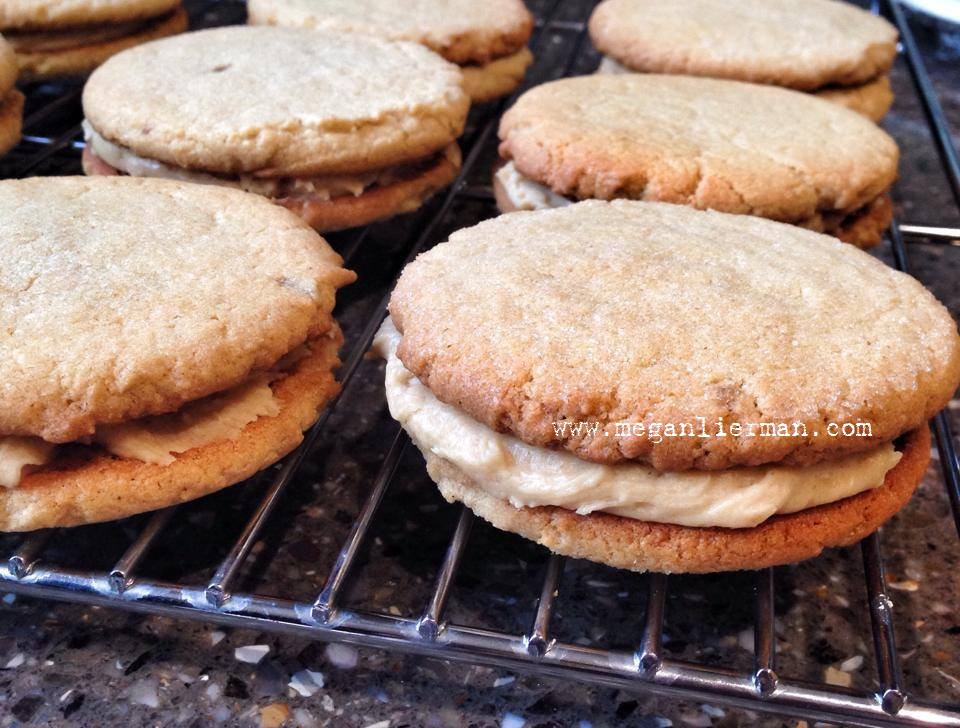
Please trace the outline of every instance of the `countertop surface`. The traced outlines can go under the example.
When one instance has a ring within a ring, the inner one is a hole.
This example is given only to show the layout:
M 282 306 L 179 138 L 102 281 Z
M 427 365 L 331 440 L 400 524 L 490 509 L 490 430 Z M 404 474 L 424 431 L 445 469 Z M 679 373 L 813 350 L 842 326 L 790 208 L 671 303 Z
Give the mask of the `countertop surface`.
M 649 695 L 436 660 L 88 606 L 64 604 L 0 593 L 0 725 L 303 726 L 399 727 L 404 726 L 661 726 L 798 725 L 803 722 L 709 704 L 677 702 Z M 241 576 L 243 588 L 308 601 L 317 593 L 369 488 L 393 429 L 382 398 L 382 363 L 365 359 L 303 473 L 284 498 Z M 960 544 L 934 457 L 927 478 L 908 507 L 883 530 L 882 540 L 907 691 L 928 699 L 960 705 Z M 872 690 L 875 675 L 859 548 L 833 551 L 810 562 L 776 569 L 777 640 L 781 675 Z M 417 614 L 424 603 L 458 514 L 427 480 L 420 457 L 408 451 L 377 518 L 346 599 L 350 603 L 401 614 Z M 482 624 L 522 633 L 530 626 L 546 559 L 544 550 L 478 522 L 474 527 L 447 614 L 457 624 Z M 664 646 L 668 656 L 747 670 L 752 663 L 752 575 L 670 578 Z M 582 562 L 567 561 L 554 623 L 557 639 L 632 650 L 642 633 L 645 577 Z M 248 518 L 262 487 L 252 482 L 179 511 L 141 569 L 150 576 L 186 578 L 203 584 Z M 904 150 L 896 200 L 899 217 L 906 223 L 960 226 L 960 220 L 903 58 L 892 73 L 897 102 L 884 125 Z M 396 271 L 383 260 L 404 258 L 398 244 L 423 216 L 376 225 L 353 262 L 362 279 L 341 297 L 341 319 L 354 336 Z M 960 29 L 914 17 L 913 27 L 954 132 L 960 129 Z M 46 559 L 108 568 L 143 522 L 136 520 L 55 534 Z M 911 239 L 909 249 L 915 273 L 956 315 L 960 314 L 960 247 Z M 490 202 L 479 200 L 477 209 L 451 210 L 445 230 L 490 214 Z M 588 73 L 597 63 L 596 53 L 584 46 L 574 70 Z M 548 34 L 542 45 L 545 57 L 570 40 L 570 35 Z M 540 58 L 534 77 L 550 75 L 549 58 Z M 471 184 L 485 185 L 492 156 Z M 346 245 L 347 236 L 330 236 L 334 246 Z M 0 544 L 8 552 L 17 539 L 4 537 Z M 890 261 L 888 242 L 876 254 Z

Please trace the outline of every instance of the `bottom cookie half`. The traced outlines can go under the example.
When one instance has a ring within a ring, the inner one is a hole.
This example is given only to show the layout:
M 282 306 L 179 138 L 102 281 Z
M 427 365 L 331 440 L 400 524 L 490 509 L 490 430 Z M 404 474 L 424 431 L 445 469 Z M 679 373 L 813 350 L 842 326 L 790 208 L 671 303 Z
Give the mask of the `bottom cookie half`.
M 337 328 L 329 336 L 311 341 L 311 354 L 299 361 L 290 373 L 270 384 L 281 411 L 276 416 L 259 418 L 247 425 L 237 439 L 218 441 L 183 452 L 168 466 L 113 456 L 98 448 L 81 445 L 65 446 L 51 463 L 25 476 L 17 487 L 0 490 L 0 531 L 26 531 L 42 528 L 72 526 L 116 519 L 192 500 L 241 481 L 275 462 L 294 449 L 303 440 L 303 433 L 316 419 L 320 410 L 340 388 L 332 372 L 339 364 L 337 353 L 343 337 Z
M 882 194 L 864 206 L 850 213 L 834 213 L 822 214 L 814 220 L 807 223 L 795 223 L 802 227 L 833 236 L 847 243 L 863 249 L 870 248 L 881 243 L 885 232 L 892 222 L 893 214 L 893 206 L 889 194 Z M 495 201 L 501 213 L 508 213 L 528 208 L 518 207 L 510 192 L 495 173 L 492 184 Z
M 386 185 L 373 187 L 356 196 L 344 195 L 327 200 L 313 199 L 309 197 L 290 197 L 273 200 L 298 215 L 319 232 L 330 232 L 355 227 L 416 210 L 429 198 L 438 191 L 450 185 L 459 171 L 459 166 L 441 154 L 433 164 L 415 174 Z
M 928 467 L 930 452 L 930 432 L 924 427 L 907 434 L 898 447 L 904 455 L 879 487 L 837 502 L 786 515 L 775 516 L 756 527 L 743 529 L 701 528 L 640 521 L 603 513 L 582 514 L 556 507 L 516 508 L 506 501 L 491 496 L 449 462 L 427 452 L 426 456 L 428 471 L 446 500 L 463 502 L 473 512 L 501 530 L 517 533 L 563 555 L 591 560 L 627 570 L 672 573 L 706 573 L 761 568 L 795 562 L 817 556 L 825 548 L 851 545 L 873 532 L 906 504 Z
M 429 197 L 446 187 L 455 179 L 459 169 L 459 150 L 453 159 L 441 152 L 432 161 L 419 166 L 390 183 L 371 187 L 356 195 L 346 194 L 323 200 L 318 196 L 303 195 L 268 198 L 302 218 L 318 232 L 331 232 L 360 226 L 418 209 Z M 84 173 L 89 176 L 103 175 L 107 176 L 125 174 L 92 152 L 89 145 L 83 151 L 82 162 Z

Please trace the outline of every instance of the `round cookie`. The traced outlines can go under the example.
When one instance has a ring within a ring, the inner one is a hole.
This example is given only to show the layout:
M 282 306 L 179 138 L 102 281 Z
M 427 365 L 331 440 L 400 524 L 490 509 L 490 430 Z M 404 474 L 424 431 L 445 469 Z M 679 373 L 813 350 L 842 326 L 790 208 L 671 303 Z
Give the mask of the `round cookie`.
M 529 37 L 534 19 L 521 0 L 409 0 L 399 3 L 394 0 L 248 0 L 248 14 L 250 23 L 317 28 L 337 33 L 356 32 L 392 39 L 412 41 L 425 45 L 451 62 L 462 64 L 487 64 L 496 59 L 515 54 L 523 48 Z
M 0 30 L 19 29 L 44 29 L 65 28 L 125 22 L 158 17 L 172 11 L 179 6 L 180 0 L 5 0 L 0 5 Z
M 94 433 L 96 426 L 176 410 L 185 403 L 234 386 L 254 372 L 268 369 L 300 343 L 331 330 L 335 290 L 355 277 L 340 267 L 341 260 L 302 220 L 257 196 L 217 187 L 130 178 L 59 178 L 0 182 L 0 213 L 5 221 L 0 258 L 9 262 L 0 272 L 0 328 L 9 333 L 0 346 L 0 435 L 35 435 L 51 442 L 69 442 Z
M 789 0 L 746 0 L 734 3 L 723 0 L 606 0 L 596 7 L 589 21 L 590 35 L 597 49 L 636 71 L 684 74 L 736 79 L 809 90 L 832 84 L 857 86 L 889 71 L 896 53 L 897 30 L 884 19 L 839 0 L 809 0 L 800 4 Z
M 302 433 L 314 422 L 320 409 L 340 389 L 331 372 L 339 365 L 337 352 L 343 337 L 335 324 L 329 333 L 311 343 L 312 355 L 298 362 L 291 372 L 270 385 L 281 409 L 275 417 L 262 416 L 247 425 L 237 439 L 216 441 L 176 455 L 173 464 L 160 465 L 117 457 L 97 449 L 78 447 L 41 469 L 25 475 L 17 487 L 0 489 L 0 531 L 24 531 L 42 528 L 72 526 L 121 518 L 191 500 L 241 481 L 276 461 L 294 449 L 303 439 Z
M 7 93 L 5 97 L 0 97 L 0 157 L 17 145 L 21 139 L 24 98 L 23 94 L 16 90 L 12 90 Z
M 86 75 L 112 56 L 126 49 L 161 38 L 184 32 L 188 26 L 188 17 L 186 11 L 179 9 L 145 25 L 134 32 L 107 40 L 102 40 L 69 47 L 33 50 L 18 50 L 17 57 L 20 68 L 20 78 L 24 81 L 38 81 L 43 79 Z
M 243 173 L 274 177 L 348 173 L 399 164 L 430 155 L 449 144 L 461 132 L 470 101 L 460 87 L 460 71 L 418 44 L 393 42 L 365 36 L 286 28 L 240 26 L 189 33 L 134 48 L 106 62 L 89 79 L 82 99 L 87 119 L 101 136 L 144 157 L 179 167 L 229 175 Z
M 517 508 L 490 495 L 453 465 L 430 452 L 425 453 L 428 470 L 446 501 L 458 501 L 499 529 L 517 533 L 563 555 L 590 560 L 623 569 L 672 573 L 703 573 L 764 568 L 816 557 L 824 548 L 850 546 L 873 532 L 904 506 L 923 477 L 930 459 L 930 433 L 925 425 L 905 436 L 901 451 L 904 455 L 879 487 L 842 500 L 791 514 L 776 516 L 753 528 L 737 529 L 693 527 L 640 521 L 604 513 L 584 515 L 558 507 Z
M 885 193 L 897 175 L 898 145 L 884 132 L 859 114 L 804 94 L 777 87 L 687 76 L 623 74 L 582 76 L 548 83 L 527 91 L 503 117 L 500 124 L 501 156 L 513 160 L 520 173 L 566 197 L 607 199 L 617 197 L 672 202 L 742 214 L 757 215 L 824 231 L 824 215 L 856 213 Z M 864 246 L 880 242 L 878 236 L 856 242 Z
M 818 97 L 841 105 L 857 112 L 876 122 L 880 121 L 889 112 L 894 100 L 894 96 L 888 75 L 883 75 L 862 85 L 847 87 L 830 87 L 813 92 Z
M 778 462 L 802 465 L 870 449 L 919 426 L 949 401 L 960 375 L 960 338 L 950 314 L 917 281 L 830 237 L 758 218 L 699 211 L 684 206 L 627 201 L 591 201 L 543 212 L 508 214 L 458 232 L 405 268 L 392 296 L 389 310 L 401 335 L 398 357 L 436 396 L 496 431 L 511 433 L 530 445 L 565 449 L 586 460 L 609 463 L 637 460 L 661 471 L 716 470 Z M 801 423 L 804 427 L 762 436 L 665 437 L 657 439 L 617 431 L 616 423 L 695 423 L 700 416 L 708 423 Z M 870 423 L 870 436 L 828 436 L 828 424 Z M 594 432 L 559 430 L 554 422 L 599 422 Z

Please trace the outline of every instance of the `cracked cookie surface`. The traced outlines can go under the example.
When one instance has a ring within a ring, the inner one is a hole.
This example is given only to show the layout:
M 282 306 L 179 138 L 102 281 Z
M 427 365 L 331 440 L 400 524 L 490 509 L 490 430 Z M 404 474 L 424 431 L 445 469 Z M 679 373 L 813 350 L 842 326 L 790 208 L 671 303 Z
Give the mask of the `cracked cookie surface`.
M 268 369 L 296 346 L 331 329 L 335 290 L 354 279 L 328 245 L 298 217 L 258 196 L 221 188 L 124 177 L 59 177 L 0 182 L 0 213 L 5 221 L 0 240 L 0 342 L 0 435 L 35 435 L 52 442 L 68 442 L 93 433 L 96 425 L 176 410 L 186 402 L 232 387 L 254 371 Z
M 533 445 L 566 449 L 587 460 L 612 463 L 635 459 L 659 470 L 718 469 L 774 462 L 805 464 L 869 449 L 921 425 L 948 401 L 960 379 L 960 340 L 952 317 L 921 284 L 853 247 L 814 232 L 753 217 L 704 212 L 677 205 L 625 201 L 589 201 L 554 210 L 511 213 L 458 232 L 405 268 L 391 299 L 389 309 L 402 336 L 398 357 L 437 397 L 497 431 L 508 432 Z M 696 423 L 699 416 L 709 423 L 803 423 L 808 436 L 645 437 L 617 434 L 615 423 Z M 871 437 L 830 437 L 824 428 L 849 422 L 870 422 Z M 557 432 L 554 422 L 600 422 L 596 433 Z

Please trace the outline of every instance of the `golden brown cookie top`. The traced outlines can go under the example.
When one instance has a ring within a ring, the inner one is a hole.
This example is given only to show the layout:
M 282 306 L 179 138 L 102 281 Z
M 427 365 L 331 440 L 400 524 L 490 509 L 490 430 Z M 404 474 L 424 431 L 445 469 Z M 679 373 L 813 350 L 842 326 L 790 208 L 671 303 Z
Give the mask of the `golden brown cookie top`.
M 66 28 L 151 18 L 170 12 L 180 4 L 180 0 L 4 0 L 0 5 L 0 30 L 19 29 L 43 29 Z
M 592 40 L 598 49 L 637 71 L 711 76 L 793 87 L 808 90 L 829 84 L 858 85 L 890 69 L 896 52 L 897 32 L 890 22 L 839 0 L 744 0 L 732 3 L 725 0 L 605 0 L 593 12 L 589 25 Z
M 918 282 L 858 250 L 824 235 L 758 218 L 697 211 L 685 206 L 627 201 L 590 201 L 555 210 L 511 213 L 458 232 L 405 268 L 390 302 L 390 311 L 402 336 L 399 359 L 439 397 L 496 430 L 508 432 L 533 445 L 568 449 L 583 458 L 601 462 L 640 461 L 660 470 L 719 469 L 773 462 L 801 464 L 872 448 L 922 424 L 948 401 L 960 380 L 960 340 L 950 314 Z M 869 422 L 871 436 L 830 435 L 829 426 Z M 708 436 L 664 436 L 666 424 L 692 424 L 700 434 L 702 416 Z M 562 423 L 600 423 L 595 431 L 562 429 Z M 740 436 L 731 435 L 731 423 L 741 423 Z M 659 437 L 650 436 L 650 426 L 660 423 Z M 721 417 L 727 435 L 716 435 Z
M 297 176 L 370 170 L 417 159 L 440 150 L 454 140 L 462 130 L 469 104 L 458 68 L 418 44 L 391 41 L 360 35 L 291 28 L 238 26 L 189 33 L 136 47 L 111 58 L 91 76 L 84 90 L 83 107 L 88 120 L 102 136 L 143 156 L 181 167 L 225 174 L 256 173 L 268 176 Z
M 527 91 L 503 117 L 500 125 L 501 155 L 513 159 L 520 173 L 552 188 L 556 193 L 577 198 L 628 198 L 671 202 L 803 223 L 827 211 L 855 211 L 885 191 L 897 176 L 898 146 L 887 134 L 859 114 L 802 93 L 776 87 L 686 76 L 624 74 L 583 76 L 551 82 Z
M 360 32 L 396 40 L 420 42 L 452 62 L 484 64 L 495 58 L 517 52 L 528 41 L 533 25 L 533 18 L 521 0 L 409 0 L 400 3 L 394 0 L 248 0 L 248 10 L 250 23 L 316 28 L 338 32 Z
M 36 435 L 59 443 L 91 434 L 97 425 L 178 409 L 184 403 L 237 384 L 252 371 L 266 369 L 308 338 L 330 330 L 336 288 L 353 280 L 354 275 L 340 267 L 341 260 L 316 233 L 294 215 L 260 197 L 228 189 L 149 179 L 60 177 L 0 182 L 0 213 L 5 221 L 0 240 L 0 363 L 0 434 Z

